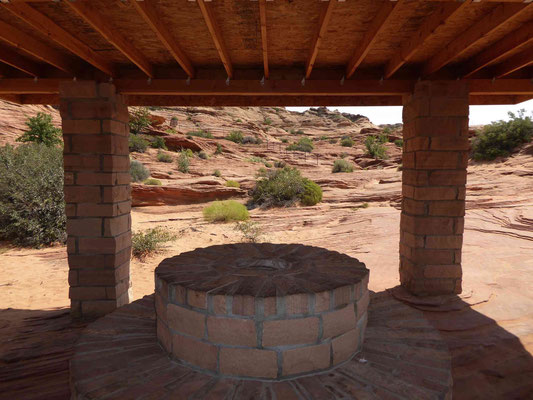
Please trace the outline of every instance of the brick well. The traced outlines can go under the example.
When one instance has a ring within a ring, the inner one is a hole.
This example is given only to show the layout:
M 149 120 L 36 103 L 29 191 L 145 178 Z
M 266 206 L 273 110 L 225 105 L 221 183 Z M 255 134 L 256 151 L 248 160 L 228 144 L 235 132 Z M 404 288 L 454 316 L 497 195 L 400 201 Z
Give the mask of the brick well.
M 220 376 L 273 380 L 290 379 L 303 375 L 328 370 L 352 358 L 361 350 L 367 321 L 369 271 L 358 260 L 339 253 L 304 245 L 236 244 L 198 249 L 163 261 L 155 271 L 156 287 L 155 299 L 157 320 L 157 333 L 161 346 L 176 359 L 187 366 Z
M 412 95 L 404 97 L 403 121 L 404 149 L 403 148 L 402 205 L 400 236 L 400 279 L 403 287 L 417 295 L 433 295 L 461 293 L 461 253 L 463 237 L 465 208 L 465 190 L 469 144 L 468 137 L 468 124 L 469 102 L 468 85 L 462 81 L 432 82 L 423 81 L 417 83 Z
M 129 302 L 130 279 L 129 274 L 131 246 L 131 225 L 130 210 L 131 206 L 128 141 L 128 111 L 121 95 L 116 94 L 112 84 L 89 81 L 61 82 L 60 93 L 60 108 L 64 141 L 64 166 L 65 176 L 64 187 L 66 206 L 68 239 L 67 244 L 71 308 L 73 317 L 92 318 L 104 315 Z

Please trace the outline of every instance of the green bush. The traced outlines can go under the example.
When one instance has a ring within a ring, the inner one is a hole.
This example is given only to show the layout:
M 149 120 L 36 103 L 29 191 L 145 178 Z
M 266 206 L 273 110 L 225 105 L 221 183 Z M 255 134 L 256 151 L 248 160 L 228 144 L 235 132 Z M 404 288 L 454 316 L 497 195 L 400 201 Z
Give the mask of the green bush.
M 323 135 L 319 137 L 319 140 L 323 141 L 328 140 L 328 136 L 327 135 Z
M 223 150 L 222 151 L 222 147 L 218 142 L 216 148 L 214 155 L 215 153 L 215 155 L 222 154 Z
M 164 138 L 159 136 L 157 136 L 153 138 L 153 139 L 150 143 L 150 147 L 155 148 L 167 150 L 167 147 Z
M 133 233 L 132 238 L 132 255 L 137 258 L 143 260 L 145 257 L 162 249 L 164 243 L 172 241 L 176 239 L 176 235 L 160 227 L 155 228 Z
M 244 144 L 255 144 L 257 145 L 262 144 L 262 140 L 259 138 L 252 136 L 245 136 L 244 138 L 243 136 L 241 143 Z
M 346 172 L 353 172 L 353 165 L 349 162 L 343 159 L 337 159 L 339 160 L 335 160 L 332 171 L 333 173 Z
M 388 142 L 389 141 L 388 136 L 387 134 L 383 133 L 378 135 L 377 140 L 378 142 L 383 144 Z
M 202 130 L 199 130 L 195 131 L 191 131 L 187 133 L 187 136 L 192 136 L 206 138 L 213 138 L 213 136 L 211 132 Z
M 216 201 L 211 204 L 203 209 L 203 214 L 205 219 L 210 222 L 218 222 L 241 221 L 247 220 L 249 217 L 248 211 L 244 205 L 236 201 L 232 200 L 227 200 L 225 201 Z
M 378 141 L 374 136 L 368 136 L 365 140 L 365 144 L 367 151 L 367 153 L 371 156 L 376 159 L 386 159 L 387 157 L 386 149 L 383 144 Z
M 269 125 L 271 125 L 273 121 L 272 120 L 271 118 L 267 117 L 265 117 L 264 120 L 264 124 Z
M 198 156 L 200 159 L 207 160 L 209 158 L 208 154 L 204 151 L 200 151 L 198 154 Z
M 303 135 L 304 133 L 304 131 L 300 129 L 296 130 L 294 129 L 290 129 L 289 133 L 295 135 Z
M 166 163 L 170 163 L 173 161 L 173 157 L 169 154 L 161 152 L 160 151 L 157 155 L 157 161 Z
M 218 169 L 214 171 L 213 174 L 215 177 L 221 177 L 221 174 L 220 169 L 219 171 Z
M 270 168 L 274 167 L 273 166 L 271 162 L 266 162 L 264 163 L 265 167 Z
M 274 162 L 274 167 L 279 168 L 285 168 L 283 167 L 287 166 L 286 162 L 282 160 L 279 160 Z
M 260 171 L 258 179 L 252 193 L 252 203 L 268 207 L 271 206 L 290 206 L 299 201 L 307 205 L 310 204 L 319 197 L 316 188 L 316 184 L 301 176 L 300 171 L 295 168 L 287 167 L 282 169 L 268 170 Z M 314 184 L 307 184 L 310 182 Z
M 230 187 L 240 188 L 240 183 L 236 181 L 232 180 L 228 180 L 227 182 L 226 180 L 225 186 Z
M 248 221 L 236 223 L 235 230 L 241 233 L 242 241 L 252 243 L 257 243 L 261 241 L 261 239 L 264 235 L 264 231 L 260 224 L 256 222 Z
M 321 187 L 317 184 L 311 180 L 305 179 L 304 182 L 304 191 L 301 198 L 301 202 L 303 205 L 310 206 L 315 205 L 321 201 L 322 201 L 322 195 L 323 195 Z
M 306 137 L 302 137 L 297 142 L 287 146 L 287 150 L 292 151 L 312 152 L 312 151 L 314 147 L 312 140 Z
M 229 135 L 227 136 L 226 137 L 227 140 L 237 143 L 242 143 L 243 141 L 243 135 L 241 131 L 231 131 Z
M 131 160 L 130 165 L 130 172 L 131 178 L 133 182 L 141 182 L 148 178 L 150 175 L 150 171 L 140 162 L 135 160 Z
M 29 117 L 25 123 L 29 129 L 16 139 L 19 142 L 28 142 L 47 145 L 48 147 L 62 144 L 61 129 L 55 127 L 52 123 L 52 115 L 40 112 L 34 117 Z
M 352 147 L 354 144 L 354 142 L 352 138 L 348 137 L 343 137 L 341 141 L 341 146 L 346 147 Z
M 162 186 L 162 182 L 160 180 L 153 178 L 149 178 L 142 182 L 146 185 L 155 186 Z
M 281 141 L 283 143 L 288 143 L 288 139 L 286 138 L 282 138 Z
M 246 160 L 253 163 L 263 163 L 263 164 L 267 162 L 267 160 L 261 157 L 256 156 L 252 156 L 246 159 Z
M 394 141 L 394 144 L 398 147 L 403 147 L 403 139 L 398 139 Z
M 182 149 L 180 153 L 184 154 L 185 156 L 189 158 L 193 158 L 194 156 L 194 152 L 190 149 Z
M 533 121 L 531 117 L 525 115 L 525 110 L 520 110 L 517 115 L 511 112 L 508 113 L 510 121 L 497 121 L 485 126 L 472 143 L 473 158 L 478 161 L 483 160 L 492 160 L 498 157 L 505 157 L 512 153 L 517 147 L 524 143 L 530 142 L 533 135 Z
M 179 155 L 177 159 L 178 170 L 183 173 L 187 173 L 189 172 L 190 162 L 189 157 L 186 152 L 182 151 Z
M 145 152 L 149 144 L 149 142 L 141 136 L 139 135 L 134 134 L 130 134 L 128 139 L 129 149 L 130 152 L 134 152 L 143 153 Z
M 338 140 L 334 138 L 331 139 L 330 138 L 328 142 L 331 144 L 336 144 Z
M 130 131 L 134 134 L 138 134 L 139 133 L 149 126 L 150 126 L 151 122 L 149 110 L 146 108 L 141 107 L 134 110 L 130 113 L 129 120 Z
M 17 245 L 24 246 L 38 247 L 56 242 L 63 242 L 66 238 L 66 225 L 65 206 L 63 190 L 63 158 L 62 149 L 58 147 L 49 147 L 43 144 L 27 144 L 16 147 L 8 146 L 0 148 L 0 239 L 10 241 Z

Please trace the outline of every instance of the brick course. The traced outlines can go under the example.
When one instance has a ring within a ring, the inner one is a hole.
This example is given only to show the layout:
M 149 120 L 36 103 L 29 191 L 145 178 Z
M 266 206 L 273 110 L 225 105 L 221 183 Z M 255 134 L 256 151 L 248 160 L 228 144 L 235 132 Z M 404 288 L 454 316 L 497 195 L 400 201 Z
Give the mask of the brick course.
M 93 81 L 61 82 L 60 89 L 60 108 L 64 140 L 65 195 L 67 219 L 67 248 L 70 272 L 69 277 L 72 316 L 79 318 L 92 318 L 101 316 L 129 302 L 129 262 L 131 250 L 131 220 L 129 215 L 131 207 L 128 144 L 128 111 L 121 96 L 116 94 L 113 84 L 99 84 Z

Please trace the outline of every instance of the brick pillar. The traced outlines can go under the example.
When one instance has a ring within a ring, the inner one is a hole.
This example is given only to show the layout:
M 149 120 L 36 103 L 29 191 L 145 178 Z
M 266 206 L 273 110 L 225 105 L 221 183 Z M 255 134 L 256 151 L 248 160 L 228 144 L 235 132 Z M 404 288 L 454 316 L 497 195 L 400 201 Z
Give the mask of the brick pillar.
M 131 199 L 128 142 L 128 111 L 121 95 L 116 95 L 114 85 L 106 83 L 99 84 L 93 81 L 63 82 L 60 88 L 60 105 L 64 142 L 65 194 L 68 238 L 67 243 L 71 308 L 72 316 L 78 318 L 92 318 L 104 315 L 129 302 L 131 237 Z
M 463 238 L 465 206 L 465 190 L 469 144 L 468 139 L 468 123 L 469 101 L 467 84 L 461 81 L 444 82 L 440 81 L 423 81 L 416 84 L 413 94 L 404 97 L 403 120 L 404 149 L 403 160 L 402 195 L 403 193 L 400 235 L 400 278 L 402 286 L 413 294 L 422 296 L 431 295 L 461 293 L 461 253 Z

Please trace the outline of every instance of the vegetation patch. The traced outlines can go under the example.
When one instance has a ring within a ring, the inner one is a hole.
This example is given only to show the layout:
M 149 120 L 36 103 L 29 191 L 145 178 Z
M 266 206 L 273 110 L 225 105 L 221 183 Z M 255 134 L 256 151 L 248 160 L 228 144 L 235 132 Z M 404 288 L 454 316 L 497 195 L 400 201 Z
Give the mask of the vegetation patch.
M 133 182 L 142 182 L 147 179 L 150 175 L 150 171 L 140 162 L 136 160 L 131 160 L 130 165 L 130 172 L 131 178 Z
M 210 222 L 220 222 L 241 221 L 246 221 L 249 217 L 249 213 L 246 207 L 242 204 L 236 201 L 232 200 L 228 200 L 224 201 L 216 201 L 211 204 L 203 209 L 203 214 L 205 219 Z
M 221 173 L 220 170 L 216 169 L 213 173 L 214 176 L 217 177 L 221 177 Z
M 240 188 L 240 183 L 234 180 L 227 180 L 225 184 L 225 186 L 229 187 Z
M 213 137 L 212 133 L 208 131 L 200 130 L 196 130 L 198 131 L 191 131 L 187 133 L 187 136 L 198 137 L 207 138 L 212 139 Z
M 287 146 L 287 150 L 292 151 L 312 152 L 314 148 L 313 141 L 306 137 L 303 137 L 298 140 L 298 142 L 291 144 Z
M 142 182 L 146 185 L 155 186 L 162 186 L 162 182 L 160 180 L 153 178 L 149 178 Z
M 150 143 L 150 147 L 154 148 L 167 150 L 167 147 L 164 138 L 159 136 L 157 136 L 153 138 Z
M 138 134 L 148 127 L 151 123 L 150 114 L 148 109 L 143 107 L 135 109 L 130 113 L 129 120 L 130 131 L 134 134 Z
M 215 155 L 222 154 L 223 150 L 222 151 L 222 147 L 218 142 L 217 145 L 214 155 L 215 153 Z
M 207 160 L 209 158 L 208 154 L 204 151 L 200 151 L 198 154 L 198 156 L 200 159 Z
M 322 197 L 322 189 L 315 183 L 306 178 L 302 177 L 298 169 L 289 167 L 280 169 L 260 171 L 260 175 L 252 192 L 252 197 L 251 202 L 256 205 L 260 205 L 265 207 L 276 206 L 291 206 L 299 201 L 306 205 L 313 205 L 321 201 Z
M 147 256 L 157 252 L 163 248 L 163 244 L 172 241 L 176 239 L 176 235 L 169 231 L 161 227 L 156 227 L 154 228 L 133 233 L 132 238 L 132 255 L 140 260 L 144 260 Z
M 394 144 L 398 147 L 402 148 L 403 146 L 403 139 L 398 139 L 394 141 Z
M 187 153 L 186 151 L 181 151 L 177 159 L 177 162 L 178 170 L 183 173 L 187 173 L 189 172 L 190 162 L 190 157 Z
M 140 135 L 134 134 L 130 134 L 128 140 L 129 151 L 131 152 L 144 153 L 146 150 L 149 144 L 148 140 L 147 140 Z
M 290 129 L 289 133 L 293 135 L 303 135 L 304 133 L 304 131 L 300 129 L 296 130 L 294 129 Z
M 346 172 L 346 173 L 353 172 L 353 166 L 351 163 L 344 159 L 337 159 L 339 160 L 335 160 L 332 170 L 333 173 Z
M 227 138 L 225 139 L 236 143 L 242 143 L 244 138 L 242 132 L 240 131 L 231 131 L 229 135 L 225 137 Z
M 384 159 L 388 158 L 385 146 L 376 139 L 376 137 L 372 136 L 368 136 L 365 140 L 365 146 L 368 154 L 372 157 L 376 159 Z
M 157 161 L 166 163 L 170 163 L 173 161 L 173 157 L 170 154 L 159 151 L 157 155 Z
M 531 117 L 525 115 L 525 110 L 520 110 L 517 115 L 511 112 L 508 113 L 510 121 L 497 121 L 485 126 L 472 142 L 472 152 L 474 160 L 492 160 L 498 157 L 507 157 L 521 145 L 531 141 L 533 134 L 533 121 Z
M 256 222 L 248 221 L 237 223 L 234 229 L 240 233 L 242 242 L 257 243 L 261 241 L 264 235 L 264 231 L 260 224 Z
M 63 190 L 63 156 L 61 147 L 49 146 L 42 144 L 25 144 L 15 148 L 8 145 L 0 149 L 0 239 L 10 241 L 19 246 L 39 247 L 66 240 L 66 225 L 65 206 Z
M 17 138 L 17 142 L 43 144 L 46 146 L 54 146 L 62 144 L 62 133 L 61 129 L 55 127 L 52 123 L 52 115 L 40 112 L 34 117 L 29 117 L 25 123 L 28 128 L 21 136 Z
M 263 142 L 260 138 L 252 136 L 245 136 L 244 138 L 243 136 L 241 143 L 244 144 L 251 144 L 258 145 L 263 143 Z
M 341 140 L 341 146 L 346 147 L 352 147 L 354 144 L 354 140 L 350 137 L 343 137 Z

